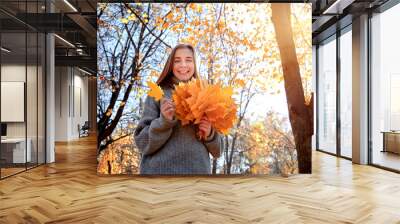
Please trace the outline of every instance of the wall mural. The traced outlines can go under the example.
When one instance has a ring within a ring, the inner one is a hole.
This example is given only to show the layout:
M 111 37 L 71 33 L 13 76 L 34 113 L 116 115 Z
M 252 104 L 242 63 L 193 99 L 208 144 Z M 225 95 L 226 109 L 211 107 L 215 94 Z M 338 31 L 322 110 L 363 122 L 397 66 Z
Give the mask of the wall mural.
M 311 173 L 311 137 L 313 133 L 313 99 L 311 89 L 312 50 L 311 37 L 311 4 L 267 3 L 212 3 L 99 3 L 97 8 L 98 26 L 97 40 L 98 52 L 98 98 L 97 102 L 98 126 L 98 174 L 187 175 L 253 174 L 290 175 L 298 173 Z

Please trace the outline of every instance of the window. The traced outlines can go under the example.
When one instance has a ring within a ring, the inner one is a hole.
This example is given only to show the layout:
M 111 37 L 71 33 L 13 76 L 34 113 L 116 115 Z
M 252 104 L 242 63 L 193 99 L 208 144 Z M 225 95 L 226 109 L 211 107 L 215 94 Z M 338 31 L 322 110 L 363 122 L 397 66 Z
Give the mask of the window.
M 351 26 L 344 30 L 340 37 L 340 123 L 340 145 L 340 154 L 345 157 L 352 158 L 352 37 Z
M 371 107 L 371 119 L 372 161 L 373 164 L 397 170 L 400 170 L 400 105 L 399 101 L 400 89 L 400 64 L 398 58 L 398 52 L 400 52 L 400 34 L 396 28 L 400 19 L 400 5 L 397 5 L 379 14 L 375 14 L 371 19 L 371 70 L 371 97 L 370 101 Z
M 318 52 L 318 96 L 318 131 L 319 129 L 318 138 L 318 149 L 328 152 L 332 153 L 336 153 L 336 83 L 336 44 L 335 35 L 331 38 L 325 43 L 319 45 Z

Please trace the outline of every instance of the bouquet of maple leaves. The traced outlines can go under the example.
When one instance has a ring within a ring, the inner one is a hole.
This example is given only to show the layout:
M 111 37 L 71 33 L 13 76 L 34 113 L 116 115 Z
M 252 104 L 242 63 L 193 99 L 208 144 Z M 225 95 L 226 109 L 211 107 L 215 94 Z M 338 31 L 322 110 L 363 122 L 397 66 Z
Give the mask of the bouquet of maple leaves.
M 225 87 L 221 84 L 212 84 L 200 79 L 193 79 L 186 83 L 182 82 L 176 86 L 172 96 L 173 101 L 176 107 L 176 118 L 181 121 L 182 125 L 186 125 L 190 123 L 199 124 L 202 118 L 205 117 L 209 120 L 213 128 L 217 131 L 223 134 L 227 134 L 237 120 L 236 111 L 237 113 L 237 106 L 232 97 L 233 93 L 233 87 Z M 155 98 L 156 100 L 160 100 L 164 95 L 162 90 L 156 83 L 149 82 L 148 85 L 150 88 L 148 95 Z M 206 137 L 204 133 L 200 133 L 200 139 L 205 139 Z

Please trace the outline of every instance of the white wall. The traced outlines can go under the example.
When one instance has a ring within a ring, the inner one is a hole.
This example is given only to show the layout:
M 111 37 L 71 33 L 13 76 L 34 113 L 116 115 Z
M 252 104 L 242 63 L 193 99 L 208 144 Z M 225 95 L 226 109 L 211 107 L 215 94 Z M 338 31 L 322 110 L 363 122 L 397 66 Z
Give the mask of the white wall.
M 38 105 L 36 89 L 37 84 L 36 75 L 36 66 L 28 66 L 15 64 L 6 64 L 1 66 L 1 81 L 12 81 L 25 82 L 26 68 L 28 73 L 27 99 L 27 122 L 7 122 L 7 133 L 8 137 L 25 137 L 25 123 L 27 123 L 28 129 L 28 138 L 30 133 L 34 133 L 36 138 L 37 115 L 36 110 L 37 104 L 39 107 L 43 106 L 42 104 Z M 8 108 L 0 108 L 4 111 L 9 109 Z M 38 101 L 41 103 L 43 101 Z M 38 71 L 41 72 L 41 70 Z M 12 111 L 9 112 L 12 113 Z
M 21 65 L 16 64 L 12 65 L 2 65 L 1 68 L 1 81 L 16 81 L 25 82 L 25 75 L 26 73 L 25 68 L 26 70 L 25 65 Z M 25 137 L 25 123 L 23 122 L 7 122 L 7 137 Z M 1 108 L 1 110 L 7 110 L 7 108 Z
M 56 76 L 55 107 L 55 141 L 67 141 L 79 138 L 78 125 L 83 125 L 85 121 L 88 121 L 88 78 L 81 72 L 78 69 L 70 67 L 56 67 Z
M 31 161 L 36 162 L 37 157 L 39 159 L 38 163 L 44 163 L 44 133 L 44 115 L 43 111 L 44 107 L 44 89 L 42 67 L 30 66 L 32 65 L 25 66 L 25 64 L 3 64 L 1 67 L 1 82 L 13 82 L 17 81 L 26 83 L 26 107 L 22 106 L 22 113 L 26 113 L 26 121 L 18 122 L 5 122 L 7 125 L 7 138 L 25 138 L 25 133 L 30 143 L 32 159 Z M 13 113 L 12 109 L 2 107 L 1 109 L 3 113 Z M 20 93 L 24 95 L 24 90 Z M 2 96 L 3 98 L 8 96 Z
M 68 105 L 69 95 L 68 97 L 69 89 L 68 91 L 70 80 L 69 82 L 70 77 L 68 75 L 68 67 L 56 67 L 55 70 L 55 114 L 54 112 L 55 118 L 55 141 L 68 141 L 68 119 L 69 115 L 68 109 Z
M 72 125 L 73 129 L 72 130 L 72 135 L 78 137 L 79 133 L 77 127 L 79 123 L 81 126 L 86 122 L 84 121 L 88 121 L 88 78 L 80 75 L 84 75 L 81 72 L 75 69 L 74 80 L 74 93 L 75 95 L 73 96 L 74 102 Z

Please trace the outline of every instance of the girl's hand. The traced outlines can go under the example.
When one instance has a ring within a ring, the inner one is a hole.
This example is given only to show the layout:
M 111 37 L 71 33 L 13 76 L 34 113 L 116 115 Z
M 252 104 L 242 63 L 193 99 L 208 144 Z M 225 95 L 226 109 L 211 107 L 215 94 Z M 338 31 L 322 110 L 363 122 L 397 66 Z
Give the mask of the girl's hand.
M 171 121 L 173 120 L 175 113 L 175 106 L 171 99 L 163 98 L 161 100 L 161 107 L 160 109 L 163 116 L 167 119 Z
M 200 137 L 205 139 L 211 134 L 212 126 L 210 121 L 205 117 L 203 117 L 200 122 L 199 125 L 199 130 L 200 134 L 199 132 Z

